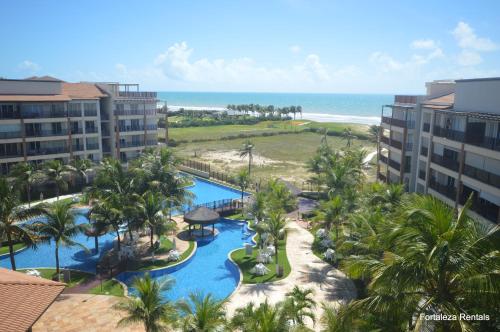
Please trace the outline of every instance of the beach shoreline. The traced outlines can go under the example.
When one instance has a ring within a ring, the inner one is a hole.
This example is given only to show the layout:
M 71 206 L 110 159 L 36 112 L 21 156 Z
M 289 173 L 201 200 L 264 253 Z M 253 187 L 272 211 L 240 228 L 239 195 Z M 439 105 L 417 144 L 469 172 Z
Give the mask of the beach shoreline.
M 347 115 L 338 114 L 316 113 L 303 112 L 302 115 L 297 115 L 297 119 L 310 120 L 310 121 L 321 122 L 344 123 L 348 123 L 368 125 L 376 125 L 380 124 L 380 117 L 374 116 L 369 116 Z M 168 105 L 168 109 L 173 112 L 178 111 L 183 108 L 183 109 L 195 111 L 217 111 L 221 112 L 225 111 L 230 114 L 234 114 L 235 112 L 224 107 L 204 106 L 172 105 Z

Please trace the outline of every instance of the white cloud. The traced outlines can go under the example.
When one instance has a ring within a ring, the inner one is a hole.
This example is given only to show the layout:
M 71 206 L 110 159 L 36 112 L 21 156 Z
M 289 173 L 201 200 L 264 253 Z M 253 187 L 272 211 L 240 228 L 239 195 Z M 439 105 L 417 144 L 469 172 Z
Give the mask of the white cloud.
M 477 36 L 472 28 L 467 24 L 467 23 L 460 21 L 452 32 L 460 47 L 466 49 L 472 49 L 478 51 L 492 51 L 498 49 L 499 46 L 490 39 Z
M 415 40 L 410 44 L 411 48 L 416 49 L 433 49 L 431 50 L 438 48 L 436 43 L 434 40 L 430 39 L 422 39 L 420 40 Z
M 23 70 L 26 70 L 32 72 L 36 72 L 40 70 L 41 68 L 41 66 L 29 60 L 25 60 L 19 64 L 19 68 Z
M 378 65 L 381 70 L 384 71 L 396 71 L 402 69 L 404 66 L 404 64 L 395 60 L 394 58 L 387 54 L 382 52 L 373 52 L 370 57 L 370 61 L 376 65 Z
M 474 66 L 479 64 L 482 62 L 482 58 L 480 54 L 478 52 L 464 49 L 458 56 L 457 59 L 458 64 L 464 66 Z
M 295 54 L 300 53 L 301 51 L 301 47 L 298 45 L 294 45 L 290 46 L 290 51 Z

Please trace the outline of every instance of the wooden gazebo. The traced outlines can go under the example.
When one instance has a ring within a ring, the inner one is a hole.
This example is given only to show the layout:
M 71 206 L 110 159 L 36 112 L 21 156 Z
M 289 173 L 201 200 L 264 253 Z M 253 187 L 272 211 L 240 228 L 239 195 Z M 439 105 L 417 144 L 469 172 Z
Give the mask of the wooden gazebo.
M 191 236 L 192 230 L 192 226 L 197 225 L 201 225 L 201 236 L 204 237 L 204 226 L 212 224 L 212 232 L 215 236 L 215 223 L 219 220 L 220 216 L 217 212 L 204 206 L 200 206 L 189 212 L 184 215 L 184 220 L 189 226 L 189 233 Z

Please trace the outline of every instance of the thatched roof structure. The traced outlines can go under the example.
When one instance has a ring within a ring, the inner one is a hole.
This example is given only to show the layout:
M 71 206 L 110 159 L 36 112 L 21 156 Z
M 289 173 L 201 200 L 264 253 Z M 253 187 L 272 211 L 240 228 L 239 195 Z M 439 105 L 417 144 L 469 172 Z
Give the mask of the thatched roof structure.
M 191 225 L 192 224 L 198 224 L 203 225 L 216 223 L 220 217 L 219 213 L 213 210 L 203 206 L 201 206 L 189 212 L 184 215 L 184 221 Z

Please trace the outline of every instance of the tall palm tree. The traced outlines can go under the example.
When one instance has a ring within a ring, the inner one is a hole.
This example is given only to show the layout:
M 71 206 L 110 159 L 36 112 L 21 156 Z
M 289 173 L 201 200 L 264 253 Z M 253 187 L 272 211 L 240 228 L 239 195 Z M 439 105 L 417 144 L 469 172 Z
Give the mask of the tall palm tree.
M 150 245 L 153 249 L 154 241 L 154 235 L 161 226 L 165 224 L 166 218 L 168 214 L 168 209 L 164 206 L 166 206 L 166 202 L 164 198 L 160 193 L 148 191 L 137 199 L 136 207 L 138 211 L 138 216 L 145 224 L 150 230 Z
M 44 174 L 47 180 L 55 184 L 56 188 L 56 192 L 57 200 L 59 200 L 61 190 L 66 190 L 68 187 L 68 182 L 75 170 L 73 166 L 64 164 L 59 160 L 48 160 L 43 165 L 44 170 Z
M 302 119 L 302 105 L 301 107 L 300 105 L 296 107 L 296 112 L 297 110 L 298 114 L 299 112 Z
M 125 312 L 127 316 L 121 319 L 118 323 L 117 327 L 121 327 L 137 323 L 143 323 L 146 332 L 151 332 L 170 331 L 169 327 L 174 326 L 177 319 L 177 312 L 175 306 L 171 303 L 163 299 L 162 292 L 170 288 L 171 283 L 171 279 L 165 279 L 161 281 L 155 281 L 148 273 L 142 278 L 136 278 L 133 283 L 133 288 L 137 291 L 137 296 L 130 297 L 114 306 L 115 309 Z
M 467 212 L 472 200 L 468 200 L 464 207 L 458 213 L 439 200 L 431 196 L 414 196 L 411 200 L 403 205 L 399 225 L 388 234 L 382 234 L 390 244 L 379 258 L 361 255 L 349 257 L 345 262 L 346 270 L 354 277 L 369 275 L 371 279 L 366 299 L 353 301 L 349 306 L 349 312 L 367 313 L 388 319 L 394 317 L 398 319 L 399 329 L 418 330 L 429 328 L 421 314 L 437 314 L 454 315 L 458 317 L 462 313 L 481 313 L 493 315 L 500 307 L 499 268 L 498 241 L 500 234 L 500 229 L 498 225 L 487 227 L 469 218 Z M 475 323 L 458 319 L 457 321 L 433 321 L 434 329 L 438 331 L 473 331 Z M 494 325 L 482 321 L 482 329 L 487 330 L 494 330 Z
M 87 251 L 86 247 L 79 243 L 73 240 L 74 237 L 85 230 L 84 224 L 75 224 L 75 213 L 72 209 L 73 202 L 62 201 L 49 204 L 45 204 L 41 206 L 45 218 L 36 225 L 38 234 L 44 239 L 50 241 L 50 240 L 54 241 L 55 247 L 56 271 L 58 276 L 60 271 L 59 256 L 59 248 L 62 246 L 72 247 L 73 246 L 78 246 Z
M 283 309 L 283 305 L 281 302 L 274 305 L 269 304 L 266 298 L 266 301 L 257 307 L 252 302 L 248 303 L 245 307 L 239 308 L 236 311 L 230 322 L 230 327 L 234 330 L 239 330 L 243 332 L 286 332 L 290 331 L 287 312 Z
M 0 239 L 5 238 L 8 246 L 11 265 L 12 269 L 16 271 L 15 255 L 13 250 L 15 241 L 20 241 L 29 246 L 36 247 L 36 242 L 37 238 L 30 226 L 22 222 L 35 217 L 41 215 L 42 211 L 36 207 L 27 209 L 20 206 L 20 202 L 17 189 L 14 184 L 8 182 L 4 177 L 0 177 Z
M 248 173 L 250 177 L 251 171 L 251 167 L 253 159 L 253 153 L 254 147 L 253 143 L 249 140 L 245 143 L 240 151 L 240 158 L 243 158 L 248 157 Z
M 351 128 L 349 127 L 346 128 L 345 127 L 342 133 L 342 137 L 345 141 L 346 139 L 346 145 L 348 148 L 351 147 L 352 141 L 353 140 L 357 138 L 357 136 L 355 136 Z
M 200 293 L 191 293 L 189 296 L 189 301 L 180 300 L 177 305 L 183 319 L 182 320 L 182 331 L 187 332 L 206 332 L 217 331 L 223 327 L 226 323 L 225 310 L 224 306 L 226 302 L 217 300 L 210 294 L 204 296 Z
M 25 188 L 28 201 L 28 207 L 31 207 L 31 190 L 33 186 L 40 178 L 39 174 L 37 172 L 36 164 L 24 162 L 15 164 L 10 173 L 10 176 L 14 177 L 16 182 L 21 186 Z
M 381 130 L 382 127 L 378 125 L 371 125 L 368 130 L 368 134 L 370 138 L 371 141 L 375 143 L 379 141 L 378 140 Z
M 275 212 L 270 214 L 269 218 L 266 223 L 268 227 L 269 234 L 273 237 L 273 243 L 276 251 L 275 258 L 276 269 L 276 273 L 278 276 L 279 268 L 279 260 L 278 256 L 279 241 L 285 229 L 286 223 L 286 219 L 282 216 L 281 212 Z
M 84 184 L 87 185 L 88 183 L 88 172 L 92 170 L 92 161 L 89 159 L 76 159 L 72 162 L 72 166 L 74 169 L 74 175 L 78 177 L 83 180 Z
M 121 239 L 120 228 L 123 222 L 123 215 L 119 206 L 116 205 L 121 204 L 118 196 L 110 196 L 105 199 L 100 199 L 97 203 L 93 205 L 89 212 L 90 219 L 94 221 L 98 224 L 108 226 L 106 227 L 112 228 L 116 235 L 117 239 L 117 248 L 119 252 L 121 249 Z
M 341 195 L 335 195 L 333 198 L 321 204 L 319 212 L 315 218 L 315 220 L 319 222 L 324 225 L 324 226 L 328 231 L 331 230 L 332 224 L 335 225 L 336 239 L 337 241 L 339 238 L 339 232 L 340 220 L 342 213 L 343 205 L 343 201 Z
M 315 323 L 315 317 L 314 310 L 316 306 L 316 303 L 312 297 L 314 292 L 310 289 L 306 289 L 302 290 L 296 285 L 292 290 L 286 294 L 287 297 L 284 303 L 284 309 L 292 319 L 295 324 L 301 325 L 305 325 L 305 321 L 304 321 L 306 317 L 310 318 Z
M 249 187 L 250 183 L 250 179 L 249 174 L 246 170 L 242 170 L 237 174 L 236 181 L 241 191 L 241 198 L 242 206 L 243 208 L 244 198 L 244 194 L 245 190 Z

